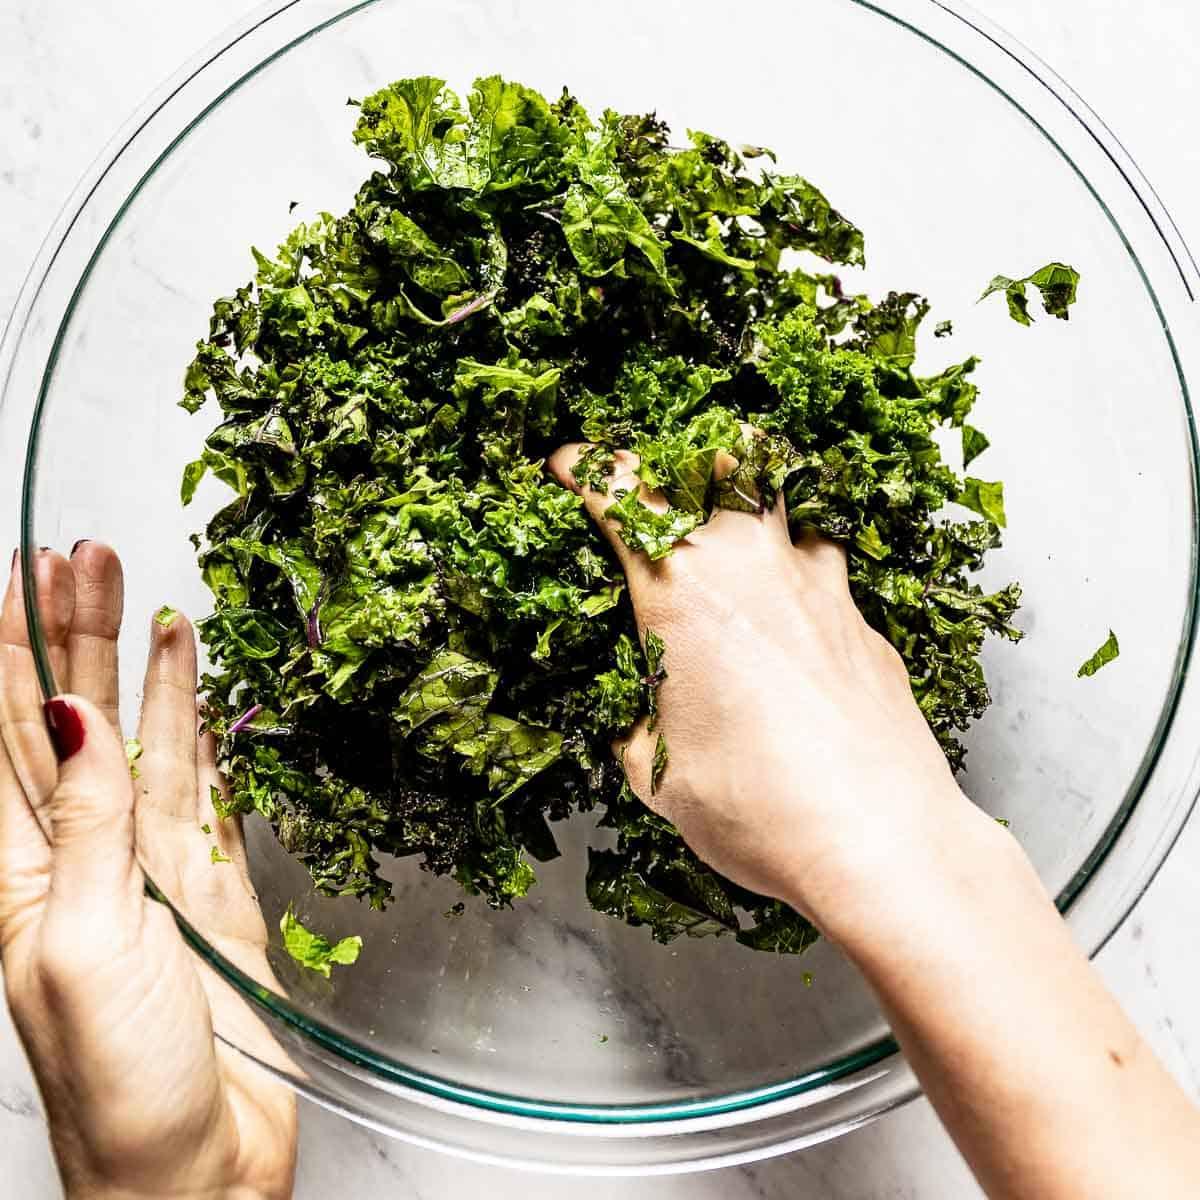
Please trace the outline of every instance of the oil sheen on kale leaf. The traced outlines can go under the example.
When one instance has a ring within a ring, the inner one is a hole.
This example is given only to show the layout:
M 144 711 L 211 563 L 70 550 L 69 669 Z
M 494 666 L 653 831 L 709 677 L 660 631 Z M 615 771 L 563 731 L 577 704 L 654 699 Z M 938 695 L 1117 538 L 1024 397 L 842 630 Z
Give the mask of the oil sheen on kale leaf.
M 913 373 L 917 330 L 929 306 L 911 293 L 892 293 L 879 302 L 845 292 L 831 265 L 863 263 L 863 235 L 806 179 L 778 172 L 773 154 L 694 132 L 683 149 L 654 116 L 588 113 L 566 92 L 552 104 L 531 89 L 493 77 L 480 79 L 464 102 L 435 78 L 404 79 L 363 100 L 353 138 L 375 162 L 350 211 L 298 226 L 273 258 L 257 251 L 255 280 L 215 303 L 210 332 L 187 371 L 183 406 L 193 412 L 214 398 L 222 417 L 182 480 L 185 504 L 209 471 L 236 493 L 194 540 L 215 610 L 200 626 L 215 668 L 202 682 L 236 813 L 261 812 L 322 891 L 388 903 L 380 855 L 410 855 L 497 907 L 517 901 L 536 883 L 535 864 L 557 854 L 552 824 L 580 811 L 616 833 L 616 849 L 592 849 L 585 889 L 596 909 L 650 929 L 658 940 L 727 932 L 754 949 L 800 952 L 816 935 L 799 914 L 717 876 L 627 790 L 609 744 L 650 706 L 671 646 L 644 656 L 619 567 L 576 497 L 546 476 L 544 458 L 561 443 L 586 439 L 600 447 L 582 467 L 598 476 L 612 447 L 632 447 L 673 504 L 665 516 L 615 496 L 626 541 L 658 558 L 720 506 L 743 508 L 782 490 L 794 532 L 810 527 L 847 545 L 854 599 L 905 658 L 919 705 L 955 767 L 964 753 L 955 737 L 990 701 L 978 656 L 987 633 L 1015 638 L 1016 585 L 988 595 L 970 580 L 1005 523 L 999 483 L 957 477 L 932 440 L 938 426 L 962 428 L 976 396 L 972 357 L 929 378 Z M 715 483 L 711 465 L 719 449 L 740 460 L 734 477 Z M 974 509 L 982 519 L 957 521 L 937 515 L 952 500 Z

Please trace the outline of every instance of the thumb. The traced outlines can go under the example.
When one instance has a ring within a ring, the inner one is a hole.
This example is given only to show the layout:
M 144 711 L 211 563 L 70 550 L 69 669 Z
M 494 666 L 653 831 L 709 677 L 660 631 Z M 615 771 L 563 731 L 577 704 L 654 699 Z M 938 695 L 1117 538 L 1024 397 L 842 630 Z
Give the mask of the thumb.
M 47 725 L 59 759 L 58 779 L 50 800 L 52 855 L 50 894 L 52 902 L 61 902 L 73 909 L 93 908 L 112 913 L 112 905 L 140 900 L 143 882 L 134 851 L 133 786 L 125 752 L 112 726 L 96 706 L 78 695 L 52 697 L 45 705 Z

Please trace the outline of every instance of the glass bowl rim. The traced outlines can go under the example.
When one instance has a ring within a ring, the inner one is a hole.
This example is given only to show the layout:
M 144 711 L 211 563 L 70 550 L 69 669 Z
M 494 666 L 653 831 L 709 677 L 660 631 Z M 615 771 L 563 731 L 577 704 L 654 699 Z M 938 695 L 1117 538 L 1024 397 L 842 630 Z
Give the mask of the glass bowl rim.
M 1188 420 L 1193 493 L 1191 585 L 1183 638 L 1170 691 L 1152 741 L 1122 804 L 1092 850 L 1055 901 L 1066 914 L 1101 867 L 1129 821 L 1170 734 L 1197 633 L 1196 493 L 1200 488 L 1200 456 L 1187 381 L 1170 322 L 1135 247 L 1117 217 L 1069 152 L 1026 106 L 972 60 L 903 14 L 905 9 L 936 10 L 955 19 L 1016 64 L 1073 117 L 1129 186 L 1168 252 L 1190 301 L 1200 294 L 1200 273 L 1173 220 L 1139 169 L 1108 128 L 1068 85 L 1026 48 L 964 4 L 936 0 L 844 0 L 908 31 L 957 62 L 1014 107 L 1051 145 L 1085 185 L 1126 247 L 1159 318 L 1173 359 Z M 895 1040 L 889 1035 L 795 1078 L 735 1092 L 673 1102 L 634 1104 L 581 1104 L 540 1100 L 470 1087 L 400 1064 L 294 1008 L 288 999 L 267 990 L 222 958 L 149 881 L 148 891 L 170 907 L 190 946 L 237 990 L 269 1015 L 350 1065 L 365 1069 L 383 1081 L 471 1108 L 541 1121 L 611 1125 L 652 1124 L 745 1111 L 795 1098 L 874 1067 L 899 1054 Z M 205 116 L 275 60 L 334 25 L 385 0 L 338 0 L 337 11 L 277 45 L 213 97 L 168 141 L 117 208 L 92 251 L 59 322 L 38 390 L 22 474 L 20 549 L 25 607 L 39 680 L 47 698 L 57 691 L 37 611 L 34 528 L 34 502 L 40 426 L 59 352 L 77 302 L 110 237 L 147 181 Z M 5 386 L 29 314 L 54 261 L 98 184 L 170 101 L 236 45 L 291 10 L 316 11 L 315 0 L 270 0 L 224 33 L 166 82 L 117 136 L 74 192 L 33 266 L 9 322 L 0 356 Z M 1192 794 L 1178 826 L 1111 926 L 1088 952 L 1098 954 L 1149 885 L 1196 802 Z M 885 1107 L 891 1108 L 916 1094 L 912 1085 Z

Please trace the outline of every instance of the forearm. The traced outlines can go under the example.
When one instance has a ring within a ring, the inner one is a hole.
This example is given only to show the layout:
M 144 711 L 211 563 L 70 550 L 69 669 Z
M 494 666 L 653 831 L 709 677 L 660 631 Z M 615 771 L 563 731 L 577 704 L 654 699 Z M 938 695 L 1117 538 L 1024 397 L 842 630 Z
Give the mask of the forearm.
M 953 824 L 926 843 L 923 861 L 906 864 L 903 882 L 871 892 L 873 900 L 832 911 L 825 923 L 874 988 L 922 1085 L 992 1200 L 1078 1200 L 1082 1197 L 1192 1197 L 1200 1185 L 1200 1117 L 1136 1032 L 1073 941 L 1024 855 L 1007 832 L 968 806 L 956 805 L 941 816 Z

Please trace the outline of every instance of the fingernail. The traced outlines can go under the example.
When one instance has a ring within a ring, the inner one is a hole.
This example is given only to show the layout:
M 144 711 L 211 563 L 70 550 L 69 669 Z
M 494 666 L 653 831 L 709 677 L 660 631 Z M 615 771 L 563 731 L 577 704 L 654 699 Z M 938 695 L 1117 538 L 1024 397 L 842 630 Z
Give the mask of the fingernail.
M 11 562 L 10 570 L 15 570 L 19 555 L 19 547 L 14 549 Z
M 54 698 L 46 702 L 44 708 L 46 720 L 51 739 L 60 763 L 68 760 L 83 746 L 85 737 L 85 728 L 79 713 L 69 701 L 61 698 Z
M 43 553 L 48 552 L 52 549 L 48 546 L 40 546 L 39 551 Z
M 81 546 L 93 540 L 89 538 L 81 538 L 76 541 L 73 546 L 70 553 L 70 557 L 74 557 L 75 554 Z

